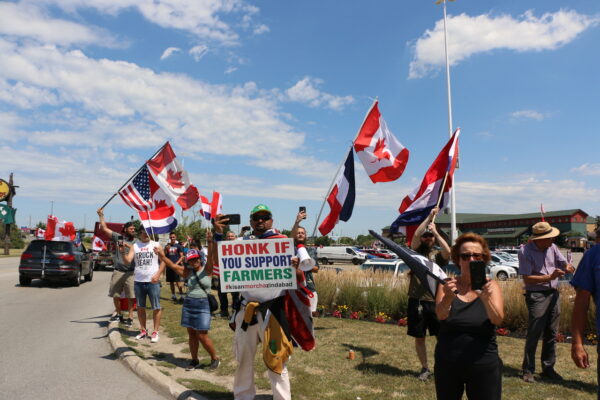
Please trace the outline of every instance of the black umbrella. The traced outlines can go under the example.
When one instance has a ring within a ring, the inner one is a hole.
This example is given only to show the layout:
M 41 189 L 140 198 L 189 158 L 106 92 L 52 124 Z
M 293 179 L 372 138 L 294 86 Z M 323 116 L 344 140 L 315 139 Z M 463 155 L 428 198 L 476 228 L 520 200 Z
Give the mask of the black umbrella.
M 388 248 L 399 256 L 399 258 L 403 260 L 423 285 L 435 299 L 438 283 L 443 285 L 447 282 L 443 278 L 437 275 L 434 271 L 445 275 L 439 266 L 425 257 L 411 249 L 400 245 L 387 238 L 369 229 L 369 233 L 385 244 Z

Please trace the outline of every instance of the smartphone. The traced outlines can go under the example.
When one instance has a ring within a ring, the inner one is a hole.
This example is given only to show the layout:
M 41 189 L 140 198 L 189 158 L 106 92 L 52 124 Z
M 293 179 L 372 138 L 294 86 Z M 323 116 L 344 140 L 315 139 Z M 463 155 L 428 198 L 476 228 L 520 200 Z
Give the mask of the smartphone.
M 241 221 L 240 216 L 240 214 L 227 214 L 222 216 L 222 219 L 229 219 L 228 223 L 226 224 L 231 225 L 240 225 Z
M 300 206 L 299 208 L 299 212 L 303 212 L 306 213 L 306 207 L 304 206 Z
M 484 261 L 471 261 L 470 264 L 471 286 L 472 290 L 481 290 L 483 286 L 487 283 L 486 274 L 486 266 Z
M 118 235 L 117 238 L 117 245 L 121 247 L 123 246 L 123 241 L 124 239 L 122 235 Z

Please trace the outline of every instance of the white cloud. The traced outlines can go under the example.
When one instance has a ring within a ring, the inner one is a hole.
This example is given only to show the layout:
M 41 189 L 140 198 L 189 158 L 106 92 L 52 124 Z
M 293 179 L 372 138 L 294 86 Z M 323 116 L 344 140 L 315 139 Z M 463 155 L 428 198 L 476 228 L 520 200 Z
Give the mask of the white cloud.
M 578 208 L 583 208 L 587 205 L 582 201 L 576 199 L 596 199 L 600 194 L 599 189 L 587 187 L 584 182 L 568 179 L 555 180 L 532 178 L 493 182 L 480 182 L 458 181 L 456 195 L 457 209 L 461 212 L 483 212 L 496 213 L 500 210 L 505 213 L 521 213 L 539 209 L 539 204 L 543 203 L 547 210 Z
M 199 45 L 191 48 L 188 53 L 194 58 L 194 60 L 198 62 L 208 51 L 208 47 L 205 45 Z
M 128 62 L 89 58 L 82 52 L 30 44 L 22 46 L 0 38 L 0 96 L 0 101 L 35 106 L 44 105 L 44 109 L 31 109 L 22 119 L 32 126 L 26 134 L 26 124 L 12 137 L 33 145 L 43 143 L 49 145 L 68 142 L 69 138 L 87 147 L 110 142 L 110 147 L 122 153 L 132 149 L 152 149 L 163 143 L 166 138 L 171 138 L 176 146 L 179 142 L 191 155 L 212 154 L 244 157 L 243 162 L 250 162 L 268 169 L 290 170 L 287 163 L 267 163 L 261 160 L 272 158 L 272 154 L 301 157 L 305 135 L 288 124 L 286 115 L 280 111 L 276 96 L 272 92 L 258 89 L 255 83 L 249 82 L 241 86 L 213 85 L 178 74 L 158 73 Z M 328 167 L 310 157 L 302 157 L 303 165 Z M 41 105 L 31 103 L 35 93 L 45 94 L 46 99 Z M 317 168 L 304 168 L 303 174 L 317 176 L 323 173 Z M 28 90 L 17 90 L 19 85 Z M 39 126 L 45 126 L 44 131 L 39 131 Z M 85 131 L 85 141 L 80 139 Z
M 180 52 L 181 50 L 180 48 L 174 47 L 168 47 L 163 53 L 160 58 L 160 60 L 162 60 L 166 59 L 176 52 Z
M 511 117 L 514 119 L 532 119 L 537 121 L 541 121 L 546 118 L 546 115 L 534 110 L 521 110 L 511 113 Z
M 112 47 L 118 46 L 117 40 L 109 33 L 98 28 L 91 27 L 61 19 L 51 18 L 46 15 L 37 7 L 29 3 L 22 3 L 0 2 L 0 34 L 18 37 L 32 38 L 42 43 L 62 45 L 69 45 L 76 44 L 83 45 L 94 44 Z
M 238 68 L 236 67 L 230 66 L 232 67 L 228 67 L 224 72 L 226 74 L 230 74 L 238 70 Z
M 258 13 L 258 8 L 248 4 L 243 0 L 35 0 L 39 3 L 57 6 L 69 12 L 76 12 L 77 10 L 93 8 L 102 13 L 113 15 L 132 9 L 136 10 L 149 21 L 162 27 L 178 29 L 192 34 L 199 38 L 226 45 L 232 45 L 238 42 L 239 36 L 233 29 L 230 23 L 224 21 L 223 16 L 239 17 L 242 21 L 249 18 Z
M 254 28 L 253 32 L 255 35 L 259 35 L 265 33 L 270 32 L 270 30 L 268 26 L 263 24 L 260 24 Z
M 489 14 L 470 16 L 463 14 L 448 17 L 448 30 L 450 63 L 454 65 L 476 53 L 491 51 L 497 49 L 506 49 L 519 52 L 532 51 L 553 50 L 565 45 L 572 41 L 585 30 L 599 23 L 600 17 L 583 15 L 574 11 L 566 10 L 561 10 L 554 13 L 547 13 L 537 18 L 529 11 L 518 17 L 507 15 L 493 16 Z M 409 69 L 409 78 L 421 78 L 444 65 L 445 60 L 444 49 L 444 37 L 443 20 L 438 20 L 433 30 L 427 30 L 416 42 L 414 48 L 414 57 Z
M 354 102 L 354 98 L 351 96 L 337 96 L 322 91 L 317 87 L 324 81 L 307 76 L 300 80 L 293 86 L 285 91 L 287 98 L 285 100 L 304 103 L 312 107 L 324 106 L 333 110 L 342 110 L 345 106 Z
M 600 176 L 600 163 L 585 163 L 578 167 L 576 167 L 571 169 L 571 172 L 574 172 L 580 174 L 584 176 Z

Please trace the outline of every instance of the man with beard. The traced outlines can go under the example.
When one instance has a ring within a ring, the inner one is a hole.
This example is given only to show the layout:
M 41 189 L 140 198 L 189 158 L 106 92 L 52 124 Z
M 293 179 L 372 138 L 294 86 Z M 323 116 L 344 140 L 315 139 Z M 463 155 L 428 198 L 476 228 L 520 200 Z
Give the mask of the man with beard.
M 438 335 L 439 327 L 439 322 L 435 313 L 435 300 L 415 275 L 411 273 L 409 287 L 409 299 L 407 312 L 408 316 L 408 335 L 415 338 L 415 349 L 422 367 L 418 378 L 423 381 L 427 380 L 432 373 L 428 366 L 426 343 L 426 334 L 428 329 L 430 336 Z M 411 248 L 440 266 L 446 265 L 450 257 L 450 247 L 437 230 L 433 221 L 439 209 L 434 207 L 429 215 L 419 226 L 415 232 L 411 244 Z M 439 246 L 439 250 L 435 247 L 436 241 Z
M 109 229 L 105 221 L 103 209 L 101 208 L 97 210 L 100 223 L 100 227 L 105 234 L 111 237 L 115 251 L 113 261 L 114 268 L 110 283 L 108 296 L 113 298 L 113 302 L 115 307 L 115 313 L 110 319 L 110 321 L 119 321 L 129 326 L 133 325 L 132 324 L 135 295 L 134 290 L 134 263 L 125 263 L 124 258 L 135 239 L 135 227 L 132 222 L 128 222 L 124 225 L 122 235 L 119 234 Z M 123 318 L 120 302 L 121 293 L 124 293 L 128 301 L 128 318 Z

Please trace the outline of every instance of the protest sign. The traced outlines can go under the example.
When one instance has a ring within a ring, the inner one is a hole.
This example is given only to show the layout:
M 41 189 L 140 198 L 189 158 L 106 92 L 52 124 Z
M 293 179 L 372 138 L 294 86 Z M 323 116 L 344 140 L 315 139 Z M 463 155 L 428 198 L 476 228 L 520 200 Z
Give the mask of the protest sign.
M 272 289 L 276 291 L 288 289 L 296 289 L 296 278 L 295 271 L 292 265 L 292 257 L 294 257 L 293 239 L 269 239 L 261 240 L 223 241 L 218 243 L 218 257 L 219 261 L 221 292 L 234 292 Z

